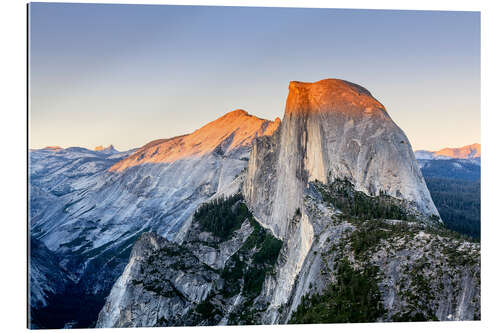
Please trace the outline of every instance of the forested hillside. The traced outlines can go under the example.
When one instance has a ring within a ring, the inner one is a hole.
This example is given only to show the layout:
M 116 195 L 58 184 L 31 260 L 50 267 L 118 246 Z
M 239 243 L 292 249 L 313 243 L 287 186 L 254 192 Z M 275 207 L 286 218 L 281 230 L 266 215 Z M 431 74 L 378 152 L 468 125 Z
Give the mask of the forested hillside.
M 471 237 L 476 239 L 480 239 L 480 201 L 481 197 L 480 186 L 480 165 L 477 161 L 463 160 L 454 160 L 437 160 L 419 161 L 421 169 L 434 202 L 446 226 L 450 229 Z

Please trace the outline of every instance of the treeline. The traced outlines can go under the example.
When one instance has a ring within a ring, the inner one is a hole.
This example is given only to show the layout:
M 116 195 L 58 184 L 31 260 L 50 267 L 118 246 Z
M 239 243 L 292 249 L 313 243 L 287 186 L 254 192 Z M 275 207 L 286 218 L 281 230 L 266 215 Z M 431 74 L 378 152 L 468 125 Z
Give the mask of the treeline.
M 338 179 L 326 186 L 318 182 L 314 183 L 322 195 L 324 201 L 331 203 L 335 207 L 342 211 L 346 215 L 356 217 L 363 219 L 377 219 L 381 218 L 390 219 L 408 220 L 410 217 L 395 199 L 382 193 L 376 197 L 372 197 L 354 189 L 354 185 L 348 180 Z
M 194 215 L 195 221 L 198 221 L 203 231 L 207 231 L 224 240 L 228 239 L 232 232 L 238 229 L 246 218 L 252 217 L 246 205 L 243 202 L 243 195 L 239 193 L 226 198 L 224 197 L 216 199 L 207 203 L 203 203 L 197 210 Z
M 425 178 L 425 179 L 430 178 L 453 179 L 459 180 L 476 181 L 480 180 L 480 165 L 471 162 L 467 160 L 453 159 L 448 160 L 426 160 L 424 166 L 421 170 Z
M 473 181 L 444 178 L 427 177 L 425 179 L 433 200 L 437 208 L 446 227 L 452 230 L 479 240 L 481 227 L 480 228 L 481 205 L 480 180 Z
M 273 270 L 275 264 L 282 246 L 282 241 L 276 238 L 268 231 L 261 226 L 251 217 L 250 222 L 253 228 L 253 232 L 249 236 L 238 252 L 233 255 L 230 259 L 222 272 L 222 276 L 225 281 L 224 291 L 225 297 L 231 297 L 242 291 L 243 295 L 251 299 L 259 295 L 266 275 Z M 239 283 L 243 280 L 243 286 Z
M 364 270 L 360 271 L 354 269 L 345 258 L 336 263 L 337 281 L 329 285 L 323 294 L 315 294 L 303 296 L 301 303 L 293 314 L 289 323 L 294 324 L 331 323 L 351 323 L 374 322 L 385 313 L 377 283 L 377 268 L 373 267 L 368 267 Z

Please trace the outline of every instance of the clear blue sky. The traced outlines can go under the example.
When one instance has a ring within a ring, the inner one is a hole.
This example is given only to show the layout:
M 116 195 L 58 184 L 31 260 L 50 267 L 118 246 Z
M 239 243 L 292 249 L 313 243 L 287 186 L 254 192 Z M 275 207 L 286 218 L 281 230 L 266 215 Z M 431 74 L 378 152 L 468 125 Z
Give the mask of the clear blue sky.
M 49 145 L 92 147 L 111 144 L 121 150 L 138 147 L 152 140 L 188 133 L 231 110 L 242 108 L 257 116 L 272 119 L 283 116 L 289 80 L 314 81 L 326 78 L 340 78 L 363 85 L 385 106 L 391 116 L 406 133 L 415 149 L 437 149 L 447 146 L 460 146 L 480 141 L 480 14 L 475 12 L 399 11 L 273 8 L 68 4 L 32 3 L 30 9 L 30 62 L 31 78 L 30 147 L 39 148 Z

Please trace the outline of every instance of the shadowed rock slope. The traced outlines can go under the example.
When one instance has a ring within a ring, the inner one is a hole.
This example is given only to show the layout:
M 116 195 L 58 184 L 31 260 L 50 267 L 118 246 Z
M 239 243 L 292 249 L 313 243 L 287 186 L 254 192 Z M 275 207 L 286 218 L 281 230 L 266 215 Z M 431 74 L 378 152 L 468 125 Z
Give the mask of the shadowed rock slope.
M 247 323 L 255 323 L 259 313 L 265 310 L 267 304 L 260 296 L 265 280 L 272 275 L 282 243 L 259 225 L 253 218 L 243 201 L 240 193 L 225 199 L 220 199 L 208 204 L 196 215 L 184 242 L 180 244 L 171 242 L 152 233 L 144 233 L 134 246 L 128 264 L 123 273 L 113 287 L 99 316 L 96 327 L 184 326 Z

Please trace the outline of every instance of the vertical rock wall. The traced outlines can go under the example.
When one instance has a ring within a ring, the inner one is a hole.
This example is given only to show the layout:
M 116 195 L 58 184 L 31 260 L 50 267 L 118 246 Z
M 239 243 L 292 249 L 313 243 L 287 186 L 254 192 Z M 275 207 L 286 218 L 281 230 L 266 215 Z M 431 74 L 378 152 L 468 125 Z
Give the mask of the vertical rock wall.
M 319 180 L 324 183 L 340 178 L 348 178 L 358 190 L 374 196 L 382 192 L 404 200 L 424 216 L 439 216 L 419 169 L 409 142 L 405 134 L 391 119 L 384 108 L 366 89 L 346 81 L 329 79 L 312 83 L 290 82 L 284 120 L 271 137 L 258 138 L 249 159 L 248 176 L 243 188 L 244 195 L 256 218 L 284 241 L 286 252 L 278 270 L 278 282 L 281 288 L 269 288 L 271 304 L 276 308 L 287 301 L 293 288 L 293 284 L 313 243 L 314 233 L 309 217 L 304 214 L 304 193 L 309 181 Z M 276 312 L 270 311 L 268 320 L 273 323 L 276 319 Z

